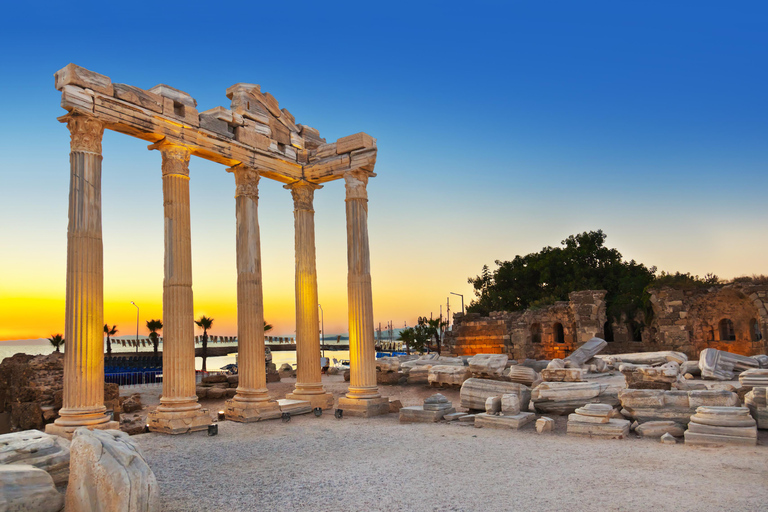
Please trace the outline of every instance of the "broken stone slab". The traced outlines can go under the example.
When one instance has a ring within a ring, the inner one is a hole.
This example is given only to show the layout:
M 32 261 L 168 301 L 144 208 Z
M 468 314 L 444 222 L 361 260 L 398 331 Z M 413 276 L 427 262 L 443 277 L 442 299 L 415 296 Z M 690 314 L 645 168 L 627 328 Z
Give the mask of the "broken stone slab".
M 407 367 L 403 367 L 403 373 L 406 377 L 408 384 L 428 384 L 429 372 L 432 366 L 430 365 L 421 365 L 414 367 L 409 368 Z
M 536 386 L 541 380 L 541 376 L 536 371 L 529 367 L 518 365 L 513 365 L 502 372 L 503 377 L 512 382 L 515 382 L 523 384 L 527 386 Z
M 582 368 L 562 368 L 552 369 L 548 368 L 541 371 L 542 380 L 548 382 L 582 382 L 587 373 L 587 370 Z
M 676 437 L 682 437 L 686 429 L 685 425 L 681 423 L 672 421 L 652 421 L 650 422 L 646 422 L 635 428 L 635 432 L 643 437 L 658 438 L 666 434 Z
M 376 370 L 383 372 L 396 372 L 400 370 L 401 363 L 399 357 L 382 357 L 376 359 Z
M 615 391 L 606 384 L 602 384 L 595 382 L 542 382 L 532 392 L 531 397 L 536 411 L 540 413 L 562 415 L 572 413 L 578 408 L 590 403 L 603 403 L 612 406 L 618 405 L 619 402 Z
M 436 365 L 428 369 L 428 381 L 430 385 L 439 386 L 461 386 L 471 375 L 469 368 L 465 366 L 451 365 Z
M 0 465 L 0 510 L 7 511 L 18 511 L 57 512 L 63 509 L 64 503 L 64 496 L 57 491 L 53 480 L 46 471 L 28 464 L 10 464 L 8 465 Z
M 695 414 L 691 416 L 688 429 L 685 433 L 685 443 L 695 445 L 746 445 L 753 446 L 757 444 L 757 428 L 755 420 L 750 416 L 748 407 L 698 407 Z
M 423 402 L 423 409 L 430 411 L 440 411 L 452 408 L 451 402 L 443 395 L 438 393 L 426 398 Z
M 755 387 L 746 394 L 744 400 L 745 406 L 749 408 L 752 417 L 756 420 L 758 429 L 768 429 L 768 388 L 764 387 Z
M 536 426 L 537 433 L 541 434 L 547 432 L 552 432 L 554 429 L 555 423 L 552 418 L 545 417 L 541 417 L 536 420 L 535 428 Z
M 618 396 L 622 406 L 622 414 L 643 423 L 650 421 L 673 421 L 688 425 L 691 416 L 699 406 L 735 406 L 739 404 L 739 398 L 735 393 L 727 391 L 711 390 L 699 390 L 689 391 L 673 390 L 669 391 L 659 390 L 637 390 L 627 389 L 620 392 Z
M 55 88 L 61 91 L 64 86 L 70 85 L 89 89 L 109 96 L 113 96 L 113 87 L 110 78 L 71 63 L 66 66 L 55 73 Z
M 461 407 L 472 410 L 484 411 L 486 401 L 489 397 L 500 396 L 504 394 L 515 393 L 520 397 L 520 405 L 522 411 L 527 411 L 531 396 L 531 390 L 526 386 L 518 383 L 470 378 L 465 381 L 462 385 L 460 393 L 461 401 Z
M 681 365 L 688 361 L 688 357 L 683 352 L 667 351 L 660 351 L 656 352 L 648 352 L 604 355 L 595 356 L 602 359 L 607 363 L 616 366 L 617 363 L 625 362 L 634 364 L 655 365 L 674 361 Z
M 26 430 L 28 431 L 17 432 L 0 435 L 0 465 L 9 464 L 28 464 L 43 470 L 50 474 L 56 485 L 67 483 L 69 475 L 70 453 L 70 441 L 60 436 L 47 434 L 37 430 Z
M 474 378 L 475 377 L 481 376 L 494 377 L 501 377 L 507 365 L 508 357 L 506 354 L 477 354 L 469 360 L 469 368 Z
M 768 368 L 768 355 L 760 354 L 762 355 L 756 355 L 750 356 L 754 359 L 758 361 L 760 369 L 761 368 Z
M 556 358 L 554 359 L 553 359 L 548 363 L 546 368 L 550 370 L 556 370 L 565 368 L 565 362 L 561 359 Z
M 456 412 L 453 408 L 438 410 L 426 410 L 421 406 L 410 406 L 401 408 L 399 412 L 399 419 L 400 423 L 409 423 L 420 422 L 429 423 L 441 421 L 445 415 Z
M 567 434 L 572 436 L 583 437 L 596 437 L 612 439 L 624 439 L 628 437 L 630 424 L 629 420 L 611 419 L 606 423 L 593 423 L 581 421 L 577 414 L 572 416 L 577 416 L 576 420 L 569 419 L 567 426 Z
M 474 423 L 476 414 L 468 414 L 459 418 L 459 422 L 464 423 Z
M 607 342 L 601 338 L 594 337 L 575 350 L 572 354 L 565 358 L 566 366 L 575 367 L 580 367 L 586 363 L 590 359 L 594 357 L 607 346 Z
M 467 413 L 461 412 L 453 412 L 455 413 L 445 414 L 443 418 L 443 419 L 447 421 L 452 421 L 461 420 L 459 419 L 467 415 Z
M 520 364 L 530 368 L 537 372 L 541 372 L 541 371 L 549 366 L 550 360 L 542 360 L 526 359 Z
M 677 439 L 676 441 L 675 437 L 668 433 L 664 433 L 660 438 L 660 442 L 663 444 L 677 444 Z
M 500 397 L 501 403 L 501 413 L 504 415 L 514 416 L 519 414 L 521 412 L 519 396 L 515 393 L 511 393 L 509 394 L 505 394 Z
M 759 362 L 753 358 L 710 348 L 706 348 L 700 354 L 699 363 L 702 377 L 706 379 L 723 380 L 732 380 L 735 375 L 750 369 L 759 368 Z
M 481 428 L 486 427 L 491 428 L 514 429 L 518 429 L 536 420 L 536 414 L 529 412 L 522 412 L 514 416 L 500 415 L 493 415 L 485 413 L 475 414 L 474 425 L 477 428 Z
M 768 386 L 768 369 L 752 369 L 744 372 L 739 375 L 739 381 L 742 386 L 760 387 L 764 387 Z
M 305 414 L 312 412 L 312 406 L 310 401 L 285 399 L 280 399 L 276 401 L 280 409 L 281 413 L 289 413 L 291 416 Z
M 687 361 L 681 364 L 680 371 L 681 374 L 689 374 L 693 376 L 701 376 L 701 371 L 699 367 L 699 363 L 698 359 L 693 361 Z
M 75 431 L 71 444 L 71 453 L 70 476 L 66 496 L 66 509 L 80 512 L 146 512 L 160 510 L 160 496 L 158 484 L 138 445 L 125 433 L 113 430 L 92 430 L 82 427 Z
M 496 415 L 500 413 L 501 409 L 501 396 L 494 396 L 487 398 L 485 405 L 485 410 L 486 414 L 492 415 Z

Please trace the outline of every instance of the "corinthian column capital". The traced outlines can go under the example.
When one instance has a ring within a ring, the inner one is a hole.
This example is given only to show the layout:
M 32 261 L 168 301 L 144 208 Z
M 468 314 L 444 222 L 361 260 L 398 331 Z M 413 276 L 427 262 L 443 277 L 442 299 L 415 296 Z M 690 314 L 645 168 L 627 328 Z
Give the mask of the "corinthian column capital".
M 71 152 L 87 152 L 101 154 L 102 150 L 102 140 L 104 129 L 104 125 L 98 120 L 90 116 L 73 114 L 65 116 L 65 121 L 70 132 L 71 138 Z
M 258 170 L 239 164 L 226 170 L 233 173 L 235 177 L 236 187 L 235 198 L 243 196 L 253 198 L 254 200 L 258 200 L 258 186 L 260 179 L 260 174 Z
M 345 172 L 343 176 L 345 181 L 346 191 L 346 200 L 361 199 L 367 201 L 368 197 L 367 192 L 367 185 L 369 177 L 374 177 L 376 174 L 362 170 L 355 170 L 351 171 Z
M 177 144 L 164 139 L 149 146 L 148 149 L 153 150 L 159 150 L 162 155 L 162 176 L 173 175 L 181 175 L 189 178 L 189 164 L 191 152 L 189 148 L 181 144 Z
M 322 185 L 309 182 L 305 180 L 299 180 L 290 184 L 284 185 L 284 188 L 291 190 L 292 195 L 294 202 L 294 206 L 295 210 L 304 210 L 313 211 L 313 206 L 314 190 L 322 188 Z

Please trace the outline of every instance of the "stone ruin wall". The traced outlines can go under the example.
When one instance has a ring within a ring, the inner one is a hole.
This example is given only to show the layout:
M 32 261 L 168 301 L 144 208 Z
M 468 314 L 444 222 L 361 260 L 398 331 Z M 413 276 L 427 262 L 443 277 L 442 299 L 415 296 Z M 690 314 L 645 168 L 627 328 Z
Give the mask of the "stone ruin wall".
M 768 342 L 762 333 L 768 333 L 768 285 L 742 284 L 737 283 L 698 290 L 680 290 L 667 287 L 650 291 L 653 314 L 649 325 L 645 326 L 642 313 L 632 320 L 641 327 L 638 337 L 627 318 L 612 323 L 613 339 L 602 353 L 609 354 L 671 350 L 683 352 L 691 359 L 697 358 L 703 348 L 712 348 L 745 355 L 768 354 Z M 453 329 L 445 335 L 444 352 L 459 355 L 472 355 L 480 353 L 505 353 L 514 359 L 542 359 L 563 358 L 594 336 L 605 338 L 606 310 L 605 291 L 588 290 L 570 293 L 569 299 L 541 309 L 512 312 L 493 312 L 486 318 L 477 314 L 455 315 Z M 721 340 L 720 322 L 724 319 L 731 319 L 736 340 Z M 561 342 L 556 339 L 555 327 L 557 323 L 563 325 L 563 338 Z M 538 341 L 534 339 L 537 325 L 541 327 Z M 761 334 L 756 334 L 755 323 Z
M 765 354 L 768 350 L 765 337 L 768 327 L 768 312 L 765 305 L 768 300 L 768 285 L 762 285 L 734 283 L 701 290 L 680 290 L 667 287 L 651 291 L 651 301 L 654 315 L 649 327 L 649 344 L 654 345 L 654 349 L 682 351 L 690 357 L 696 357 L 704 348 L 713 348 L 743 355 Z M 729 319 L 733 325 L 734 340 L 723 339 L 719 323 Z
M 605 291 L 590 291 L 572 292 L 568 301 L 560 301 L 550 306 L 539 309 L 516 312 L 492 312 L 489 317 L 482 317 L 478 314 L 454 315 L 454 328 L 445 335 L 445 351 L 459 355 L 473 355 L 479 353 L 504 353 L 515 359 L 533 358 L 538 359 L 548 359 L 567 356 L 580 345 L 596 335 L 602 335 L 602 327 L 605 321 Z M 557 324 L 562 325 L 562 339 L 558 340 Z

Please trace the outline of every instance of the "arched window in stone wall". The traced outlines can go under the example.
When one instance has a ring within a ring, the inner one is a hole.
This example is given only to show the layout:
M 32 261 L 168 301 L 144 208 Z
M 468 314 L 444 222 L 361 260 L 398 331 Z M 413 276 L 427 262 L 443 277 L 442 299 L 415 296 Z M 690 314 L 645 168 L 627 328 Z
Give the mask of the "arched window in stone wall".
M 758 341 L 762 339 L 762 334 L 760 328 L 759 322 L 755 319 L 750 319 L 750 336 L 752 341 Z
M 564 333 L 564 329 L 562 324 L 558 322 L 553 324 L 554 343 L 564 343 L 565 341 Z
M 629 320 L 627 324 L 628 330 L 628 334 L 631 340 L 629 341 L 642 342 L 642 337 L 643 325 L 640 323 L 633 320 Z
M 720 341 L 735 341 L 736 339 L 734 327 L 733 322 L 729 319 L 724 317 L 719 323 L 719 327 Z
M 613 331 L 612 324 L 610 321 L 606 321 L 604 325 L 604 340 L 607 342 L 613 342 L 614 340 L 614 336 Z
M 531 339 L 533 344 L 541 344 L 541 335 L 542 331 L 540 323 L 535 323 L 530 326 Z

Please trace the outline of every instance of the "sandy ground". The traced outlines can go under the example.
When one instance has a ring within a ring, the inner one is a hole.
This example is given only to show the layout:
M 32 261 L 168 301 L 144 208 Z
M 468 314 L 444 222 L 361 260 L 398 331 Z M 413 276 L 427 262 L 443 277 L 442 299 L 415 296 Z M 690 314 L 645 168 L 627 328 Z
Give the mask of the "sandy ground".
M 288 424 L 278 420 L 248 424 L 221 421 L 218 436 L 210 437 L 204 432 L 175 436 L 148 434 L 135 436 L 159 482 L 164 511 L 285 509 L 290 510 L 564 510 L 602 510 L 747 511 L 768 509 L 768 432 L 761 431 L 760 447 L 702 448 L 664 445 L 649 439 L 594 440 L 565 436 L 565 418 L 557 418 L 557 433 L 538 435 L 530 425 L 520 431 L 485 429 L 454 423 L 400 425 L 396 414 L 371 419 L 345 418 L 337 420 L 328 411 L 318 418 L 312 415 L 296 416 Z M 401 400 L 404 405 L 415 405 L 436 391 L 425 386 L 381 386 L 383 394 Z M 294 379 L 268 385 L 272 394 L 278 399 L 293 388 Z M 339 396 L 348 385 L 336 376 L 323 378 L 327 388 Z M 458 405 L 459 390 L 443 390 L 443 394 Z M 223 401 L 202 401 L 213 413 L 223 405 Z M 142 392 L 145 403 L 156 403 L 157 392 Z

